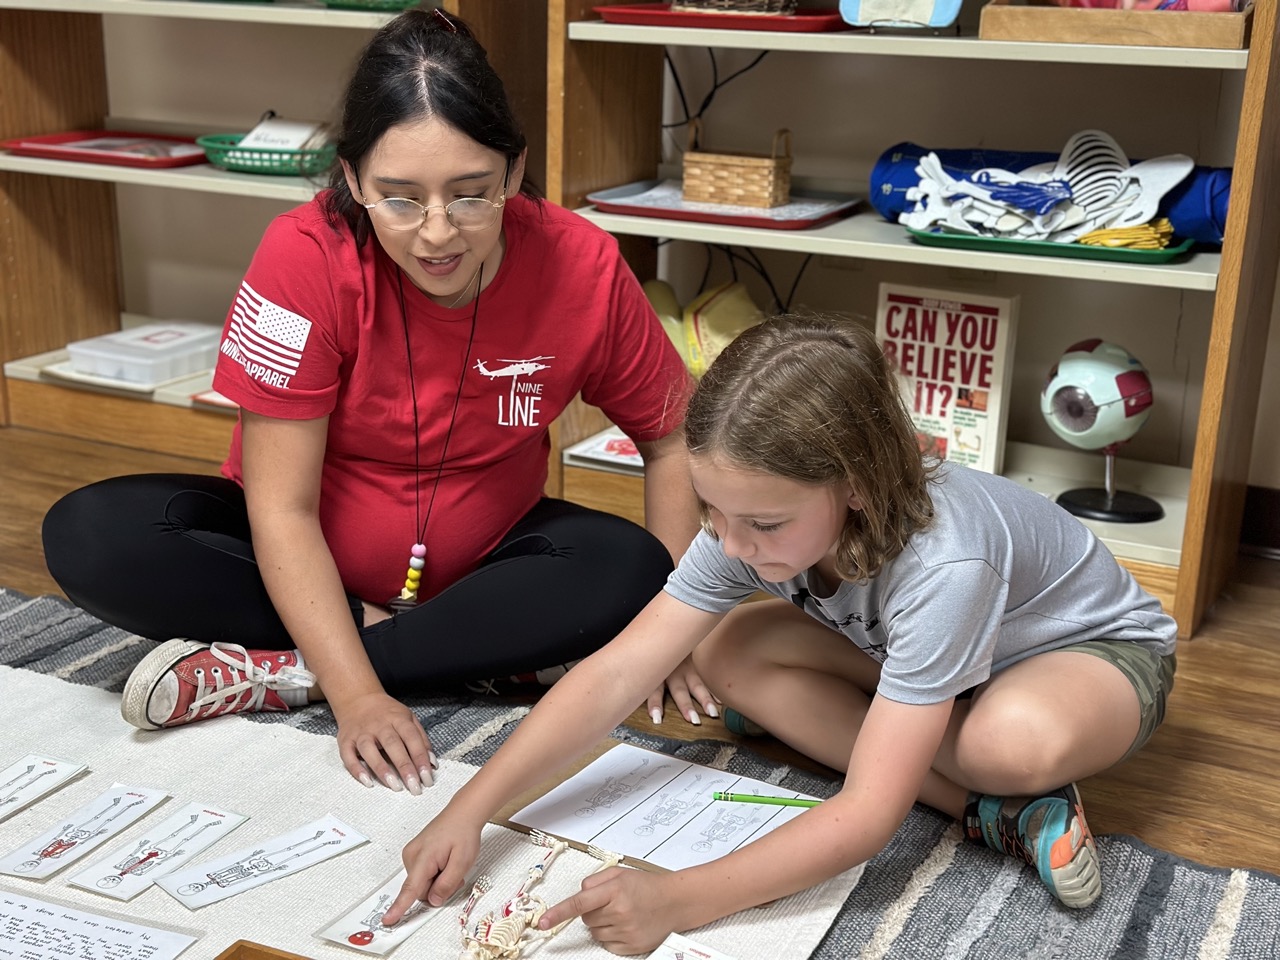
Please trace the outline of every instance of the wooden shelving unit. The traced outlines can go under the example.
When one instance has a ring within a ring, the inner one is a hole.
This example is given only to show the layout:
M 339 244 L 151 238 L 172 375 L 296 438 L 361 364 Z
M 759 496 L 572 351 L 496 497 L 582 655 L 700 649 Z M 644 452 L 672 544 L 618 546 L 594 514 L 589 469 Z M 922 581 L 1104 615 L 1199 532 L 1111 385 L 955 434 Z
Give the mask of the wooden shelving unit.
M 1186 482 L 1184 519 L 1177 551 L 1112 547 L 1145 585 L 1161 596 L 1177 618 L 1182 636 L 1193 635 L 1231 570 L 1238 545 L 1254 423 L 1280 252 L 1280 238 L 1270 226 L 1279 213 L 1280 73 L 1275 4 L 1256 4 L 1249 51 L 985 41 L 969 37 L 912 37 L 854 33 L 814 34 L 632 26 L 604 23 L 594 11 L 600 0 L 550 0 L 548 59 L 548 185 L 550 198 L 580 212 L 623 239 L 660 237 L 932 266 L 968 268 L 1028 276 L 1198 291 L 1214 299 L 1192 466 Z M 867 213 L 814 231 L 770 231 L 605 214 L 585 204 L 589 192 L 656 177 L 660 162 L 662 50 L 666 45 L 805 52 L 811 54 L 1075 64 L 1083 69 L 1096 64 L 1230 72 L 1243 77 L 1230 212 L 1222 254 L 1199 254 L 1179 264 L 1158 267 L 991 254 L 914 245 L 899 228 Z M 581 420 L 563 425 L 565 443 L 578 440 L 603 426 L 583 413 Z M 633 244 L 633 265 L 642 277 L 654 275 L 652 244 Z M 634 478 L 614 477 L 608 495 L 620 503 L 635 495 Z M 566 489 L 580 489 L 580 467 L 566 477 Z M 1177 557 L 1154 563 L 1148 556 Z
M 229 173 L 208 165 L 155 170 L 24 157 L 0 152 L 0 358 L 13 375 L 0 375 L 0 426 L 13 425 L 215 461 L 223 459 L 233 420 L 225 414 L 61 384 L 42 377 L 17 361 L 61 349 L 66 343 L 120 329 L 122 320 L 116 185 L 183 190 L 275 201 L 306 202 L 323 183 L 319 180 Z M 140 129 L 108 113 L 103 17 L 145 17 L 229 22 L 249 31 L 267 24 L 299 28 L 298 43 L 305 43 L 304 27 L 372 31 L 389 21 L 394 14 L 331 9 L 317 0 L 280 0 L 264 4 L 220 3 L 197 0 L 0 0 L 0 139 L 80 129 Z M 530 143 L 530 172 L 541 179 L 545 149 L 545 17 L 535 4 L 511 4 L 502 0 L 444 0 L 441 7 L 466 19 L 485 43 L 493 63 L 508 84 L 516 111 L 524 119 Z M 252 248 L 243 253 L 246 267 Z

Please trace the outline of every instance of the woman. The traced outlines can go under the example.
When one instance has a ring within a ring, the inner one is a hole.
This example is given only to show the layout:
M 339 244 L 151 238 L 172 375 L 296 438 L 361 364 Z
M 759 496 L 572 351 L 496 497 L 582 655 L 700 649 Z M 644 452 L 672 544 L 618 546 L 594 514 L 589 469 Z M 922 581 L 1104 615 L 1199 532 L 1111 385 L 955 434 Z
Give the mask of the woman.
M 524 180 L 526 146 L 499 79 L 466 24 L 439 11 L 413 10 L 380 29 L 361 56 L 348 87 L 330 189 L 269 225 L 228 315 L 213 386 L 242 408 L 222 477 L 155 475 L 114 478 L 74 492 L 52 507 L 43 527 L 47 563 L 69 598 L 96 616 L 146 637 L 167 640 L 137 666 L 126 685 L 121 712 L 138 727 L 156 729 L 246 710 L 279 710 L 326 698 L 337 721 L 340 754 L 353 777 L 416 793 L 431 780 L 431 742 L 412 713 L 393 696 L 468 680 L 554 669 L 603 646 L 657 592 L 698 527 L 678 428 L 689 378 L 609 235 L 537 197 Z M 645 460 L 648 532 L 626 521 L 544 496 L 551 421 L 580 393 L 633 437 Z M 680 712 L 696 719 L 691 694 L 714 716 L 714 703 L 687 662 L 670 679 Z

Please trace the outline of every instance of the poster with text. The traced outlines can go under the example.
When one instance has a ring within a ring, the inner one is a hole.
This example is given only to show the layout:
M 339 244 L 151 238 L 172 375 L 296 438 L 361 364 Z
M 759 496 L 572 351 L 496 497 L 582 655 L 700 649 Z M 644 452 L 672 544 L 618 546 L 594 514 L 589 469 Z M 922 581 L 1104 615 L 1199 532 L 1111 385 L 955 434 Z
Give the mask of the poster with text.
M 879 288 L 876 316 L 876 336 L 899 379 L 902 395 L 913 420 L 922 452 L 989 472 L 999 473 L 1002 467 L 1017 315 L 1018 297 L 1007 298 L 884 283 Z

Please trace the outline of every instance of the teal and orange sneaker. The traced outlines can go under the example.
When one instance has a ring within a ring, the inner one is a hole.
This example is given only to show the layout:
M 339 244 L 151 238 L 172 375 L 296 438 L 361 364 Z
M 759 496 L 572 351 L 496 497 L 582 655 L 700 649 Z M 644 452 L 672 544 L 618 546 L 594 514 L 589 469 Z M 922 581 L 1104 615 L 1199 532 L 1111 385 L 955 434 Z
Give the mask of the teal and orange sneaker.
M 1040 878 L 1058 900 L 1071 909 L 1090 906 L 1102 892 L 1101 871 L 1096 845 L 1088 827 L 1076 785 L 1072 783 L 1042 796 L 1032 797 L 1004 797 L 970 793 L 963 824 L 968 839 L 984 843 L 992 849 L 1024 860 L 1038 871 Z
M 767 735 L 767 731 L 763 727 L 731 708 L 725 707 L 722 711 L 722 718 L 724 725 L 729 731 L 739 735 L 755 737 Z

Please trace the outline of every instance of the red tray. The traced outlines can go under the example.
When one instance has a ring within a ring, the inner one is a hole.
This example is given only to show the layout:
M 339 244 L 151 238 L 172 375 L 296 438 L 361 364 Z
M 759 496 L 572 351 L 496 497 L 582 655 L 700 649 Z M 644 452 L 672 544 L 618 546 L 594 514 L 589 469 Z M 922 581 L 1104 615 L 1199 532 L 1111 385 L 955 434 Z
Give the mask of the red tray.
M 166 168 L 198 164 L 208 162 L 204 150 L 190 137 L 108 130 L 80 130 L 0 141 L 0 147 L 14 154 L 44 158 L 146 168 Z M 74 147 L 78 142 L 89 146 Z M 178 153 L 170 152 L 176 147 L 180 148 Z M 191 150 L 182 149 L 190 145 Z
M 710 13 L 671 11 L 669 2 L 643 3 L 593 7 L 606 22 L 634 25 L 663 26 L 797 32 L 824 32 L 851 29 L 837 11 L 821 9 L 799 9 L 795 14 L 783 15 Z
M 812 228 L 852 215 L 861 202 L 860 198 L 848 195 L 815 191 L 791 191 L 791 204 L 769 209 L 699 203 L 686 203 L 680 199 L 680 180 L 646 180 L 587 194 L 586 200 L 602 212 L 638 216 L 780 230 L 799 230 Z

